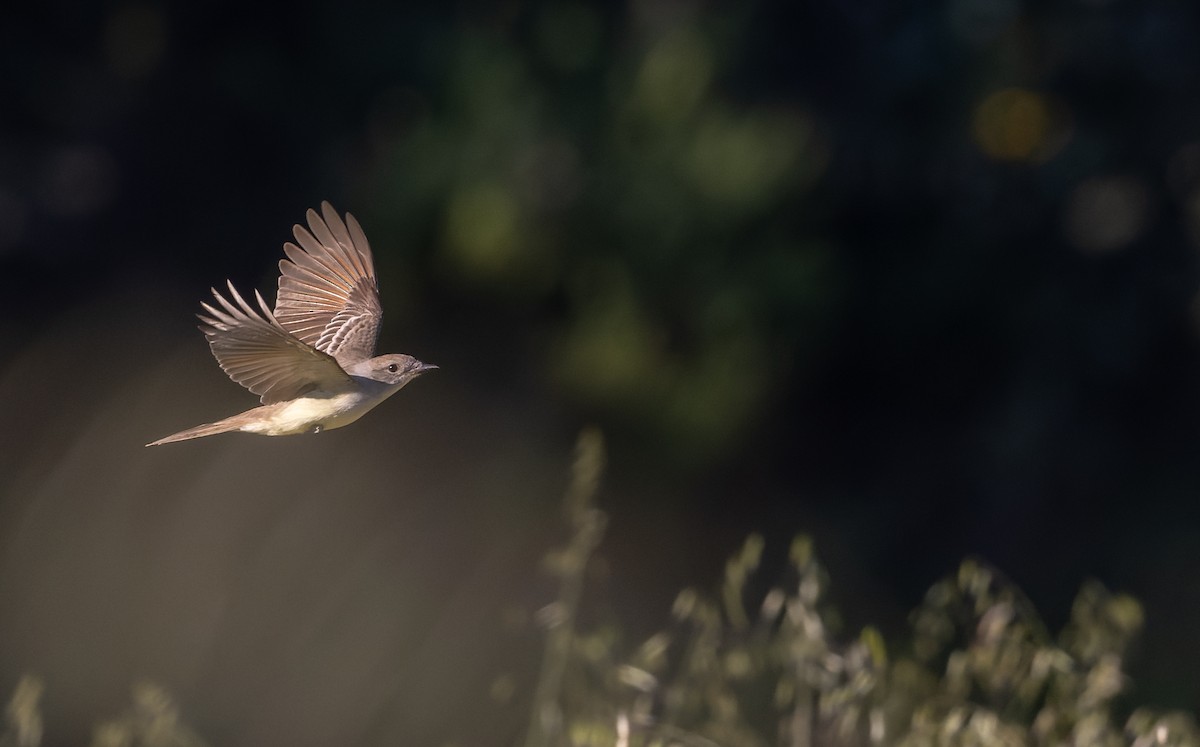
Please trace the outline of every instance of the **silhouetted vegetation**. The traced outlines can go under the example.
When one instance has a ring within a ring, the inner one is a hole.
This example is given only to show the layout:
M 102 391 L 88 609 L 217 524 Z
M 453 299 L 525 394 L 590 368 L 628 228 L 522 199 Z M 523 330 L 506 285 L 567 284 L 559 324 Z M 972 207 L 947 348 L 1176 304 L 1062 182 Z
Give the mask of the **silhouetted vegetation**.
M 759 567 L 764 541 L 753 535 L 730 561 L 715 594 L 687 588 L 676 597 L 669 626 L 627 651 L 618 628 L 583 629 L 577 619 L 590 557 L 603 538 L 607 518 L 595 503 L 604 462 L 603 441 L 597 430 L 582 433 L 563 510 L 570 541 L 546 557 L 546 568 L 559 582 L 559 594 L 535 616 L 545 631 L 545 649 L 535 689 L 526 696 L 532 707 L 524 747 L 674 745 L 705 747 L 924 745 L 1096 745 L 1200 745 L 1200 732 L 1190 714 L 1128 707 L 1118 700 L 1130 685 L 1123 671 L 1127 653 L 1143 622 L 1139 602 L 1089 581 L 1077 595 L 1068 626 L 1051 636 L 1027 598 L 997 571 L 976 560 L 965 561 L 956 574 L 934 584 L 911 617 L 911 639 L 889 643 L 871 626 L 849 635 L 825 599 L 830 580 L 809 538 L 799 537 L 792 543 L 786 580 L 762 594 L 747 590 L 753 575 L 771 572 Z M 133 687 L 133 703 L 127 712 L 94 728 L 92 747 L 202 747 L 206 743 L 186 726 L 175 704 L 161 688 L 146 682 Z M 39 747 L 43 728 L 38 705 L 44 684 L 32 675 L 20 680 L 8 706 L 2 747 Z

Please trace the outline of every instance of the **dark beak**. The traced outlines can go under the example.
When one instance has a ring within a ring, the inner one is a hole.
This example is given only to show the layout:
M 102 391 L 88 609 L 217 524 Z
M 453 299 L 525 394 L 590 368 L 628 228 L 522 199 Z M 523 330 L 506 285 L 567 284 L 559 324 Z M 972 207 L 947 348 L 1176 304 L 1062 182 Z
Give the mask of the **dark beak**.
M 430 370 L 438 369 L 439 366 L 432 364 L 424 363 L 420 363 L 416 370 L 418 374 L 423 373 Z

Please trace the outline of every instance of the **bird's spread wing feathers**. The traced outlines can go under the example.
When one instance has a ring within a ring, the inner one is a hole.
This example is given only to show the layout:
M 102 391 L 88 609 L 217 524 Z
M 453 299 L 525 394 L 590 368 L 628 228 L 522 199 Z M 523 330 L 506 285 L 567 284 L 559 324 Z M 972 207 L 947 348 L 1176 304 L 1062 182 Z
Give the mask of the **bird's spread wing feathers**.
M 308 229 L 296 224 L 293 231 L 298 244 L 286 243 L 284 247 L 287 258 L 280 261 L 280 277 L 274 314 L 280 325 L 300 340 L 333 357 L 344 366 L 372 357 L 382 320 L 382 313 L 371 252 L 366 237 L 356 219 L 347 212 L 345 223 L 328 202 L 323 202 L 321 215 L 310 209 L 307 213 Z
M 262 403 L 267 404 L 289 400 L 317 390 L 331 393 L 347 390 L 353 386 L 352 379 L 331 356 L 316 349 L 287 331 L 271 312 L 260 294 L 254 293 L 260 310 L 255 309 L 228 283 L 232 302 L 213 289 L 213 294 L 220 308 L 205 303 L 201 304 L 209 315 L 197 315 L 203 323 L 201 327 L 219 364 L 232 380 L 261 396 Z

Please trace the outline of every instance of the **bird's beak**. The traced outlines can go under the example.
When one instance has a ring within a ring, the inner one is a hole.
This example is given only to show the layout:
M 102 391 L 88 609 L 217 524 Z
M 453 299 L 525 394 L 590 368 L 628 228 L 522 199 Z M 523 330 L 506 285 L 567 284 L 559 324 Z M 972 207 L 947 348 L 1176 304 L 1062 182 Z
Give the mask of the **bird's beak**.
M 417 369 L 417 373 L 423 373 L 430 370 L 438 369 L 439 366 L 432 364 L 425 363 L 421 363 Z

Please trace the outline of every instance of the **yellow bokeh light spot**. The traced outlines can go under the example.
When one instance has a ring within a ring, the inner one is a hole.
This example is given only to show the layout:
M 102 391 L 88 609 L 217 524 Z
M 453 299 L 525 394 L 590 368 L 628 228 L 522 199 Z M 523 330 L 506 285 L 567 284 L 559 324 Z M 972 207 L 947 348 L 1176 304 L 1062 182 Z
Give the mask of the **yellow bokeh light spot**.
M 556 278 L 560 268 L 553 245 L 526 219 L 525 209 L 511 188 L 498 180 L 485 180 L 461 186 L 454 190 L 447 203 L 444 216 L 442 240 L 437 258 L 442 268 L 457 282 L 478 288 L 487 288 L 515 299 L 543 292 Z
M 450 200 L 446 218 L 446 243 L 459 267 L 470 274 L 487 276 L 501 273 L 512 264 L 517 250 L 517 216 L 519 208 L 509 192 L 497 184 L 480 184 L 457 191 Z
M 756 207 L 770 198 L 781 182 L 790 175 L 795 175 L 793 169 L 807 167 L 809 174 L 819 167 L 820 155 L 814 146 L 812 163 L 799 163 L 801 154 L 814 138 L 810 121 L 799 115 L 750 115 L 739 117 L 717 110 L 706 114 L 698 123 L 690 155 L 690 173 L 702 193 L 716 201 L 737 206 Z
M 1044 160 L 1057 151 L 1064 141 L 1063 128 L 1057 107 L 1044 95 L 1021 88 L 1008 88 L 994 92 L 982 101 L 975 110 L 973 121 L 973 132 L 976 143 L 989 156 L 996 159 L 1020 161 Z
M 644 110 L 661 123 L 681 122 L 698 106 L 708 89 L 713 73 L 714 63 L 711 51 L 702 36 L 692 30 L 680 30 L 664 37 L 650 49 L 642 63 L 635 84 L 635 98 Z

